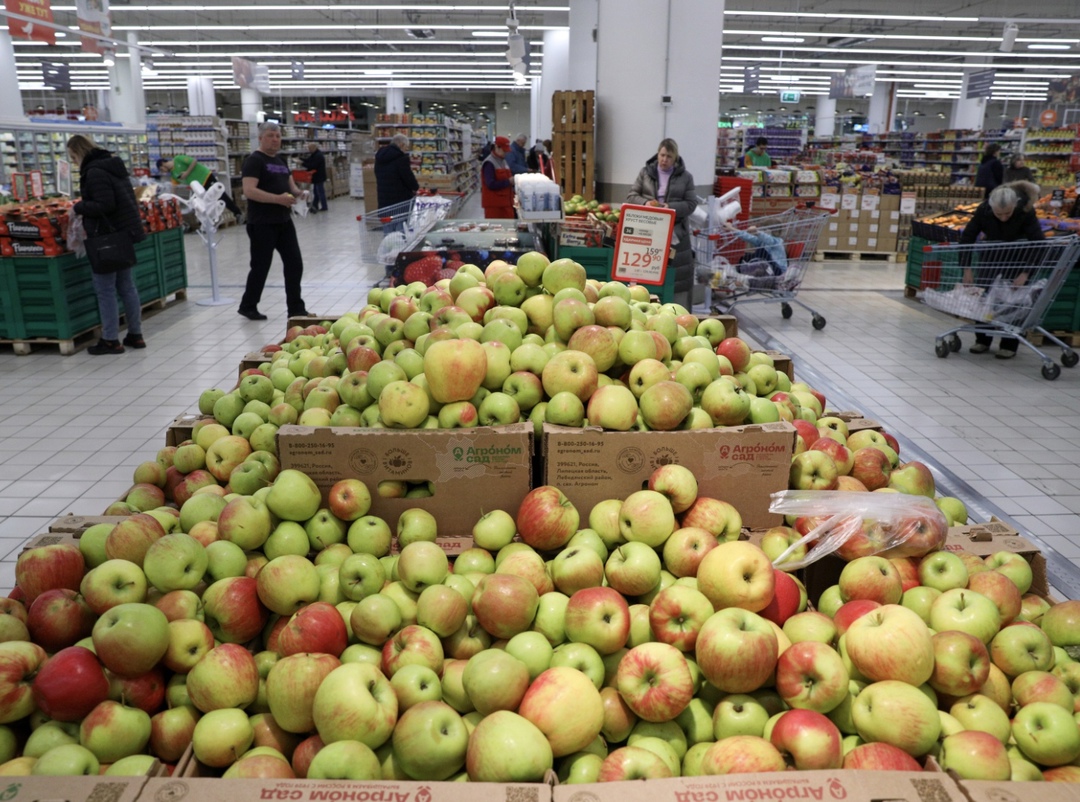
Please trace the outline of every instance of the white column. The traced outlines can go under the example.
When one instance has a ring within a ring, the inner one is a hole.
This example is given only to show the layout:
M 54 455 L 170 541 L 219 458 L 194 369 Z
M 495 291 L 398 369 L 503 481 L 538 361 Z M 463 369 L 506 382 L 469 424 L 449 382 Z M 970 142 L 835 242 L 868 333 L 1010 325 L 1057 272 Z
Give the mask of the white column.
M 551 137 L 552 129 L 552 96 L 555 91 L 582 89 L 592 89 L 595 85 L 595 77 L 589 85 L 571 84 L 570 71 L 570 52 L 572 35 L 571 31 L 544 31 L 544 40 L 542 71 L 539 80 L 534 79 L 533 86 L 537 97 L 534 114 L 532 118 L 533 138 L 547 139 Z M 571 15 L 575 3 L 571 2 Z M 595 55 L 595 45 L 592 49 Z
M 260 122 L 259 114 L 262 109 L 262 94 L 255 88 L 242 88 L 240 92 L 241 100 L 241 118 L 250 123 L 250 146 L 252 150 L 258 148 L 258 136 L 257 127 Z
M 400 114 L 404 113 L 405 96 L 404 95 L 404 88 L 399 86 L 388 86 L 386 90 L 386 105 L 385 112 L 388 114 Z
M 984 124 L 986 105 L 986 98 L 982 97 L 969 99 L 965 97 L 968 85 L 968 80 L 971 70 L 964 70 L 959 98 L 953 104 L 950 122 L 950 128 L 957 129 L 974 129 L 981 130 Z
M 622 199 L 646 160 L 655 155 L 660 141 L 667 136 L 677 141 L 681 156 L 701 192 L 711 193 L 715 170 L 716 131 L 719 108 L 718 86 L 725 3 L 721 0 L 600 0 L 597 87 L 597 153 L 605 155 L 597 164 L 598 198 Z M 664 105 L 663 96 L 670 96 L 670 105 Z
M 135 105 L 135 92 L 132 83 L 132 76 L 128 66 L 124 64 L 122 59 L 116 58 L 114 66 L 108 68 L 111 121 L 130 125 L 138 125 L 137 112 Z
M 209 116 L 216 115 L 216 106 L 212 79 L 208 77 L 187 77 L 188 108 L 190 116 Z
M 137 42 L 137 35 L 133 32 L 127 34 L 129 61 L 129 65 L 131 92 L 131 98 L 130 105 L 132 114 L 131 125 L 144 126 L 146 122 L 146 103 L 142 77 L 142 67 L 141 50 L 135 46 Z
M 11 77 L 6 80 L 0 81 L 0 120 L 7 122 L 26 122 L 21 95 L 16 77 L 16 63 L 12 41 L 5 25 L 0 32 L 0 74 L 6 74 Z
M 568 81 L 566 86 L 553 89 L 596 90 L 598 67 L 598 32 L 600 0 L 570 0 L 568 52 L 573 53 L 573 59 L 568 61 Z M 544 53 L 545 71 L 548 57 L 546 34 Z
M 895 84 L 891 82 L 876 82 L 869 102 L 868 119 L 869 133 L 886 133 L 891 130 L 895 103 Z
M 823 96 L 818 96 L 816 100 L 815 123 L 814 132 L 815 136 L 822 137 L 830 137 L 834 135 L 836 119 L 836 100 Z

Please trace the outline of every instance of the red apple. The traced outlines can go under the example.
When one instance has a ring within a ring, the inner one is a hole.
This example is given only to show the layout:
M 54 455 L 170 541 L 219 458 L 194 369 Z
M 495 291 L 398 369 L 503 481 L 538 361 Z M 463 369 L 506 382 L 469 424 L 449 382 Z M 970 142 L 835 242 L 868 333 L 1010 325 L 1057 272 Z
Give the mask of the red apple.
M 93 651 L 80 646 L 71 646 L 61 650 L 47 660 L 34 678 L 32 688 L 34 700 L 41 712 L 50 718 L 60 721 L 73 722 L 81 720 L 95 707 L 109 697 L 109 679 Z
M 349 633 L 341 614 L 334 605 L 324 602 L 314 602 L 303 607 L 290 618 L 279 634 L 275 650 L 283 656 L 306 652 L 324 653 L 339 657 L 348 644 Z
M 15 582 L 25 595 L 25 602 L 29 607 L 39 595 L 47 590 L 59 588 L 78 590 L 85 570 L 84 558 L 77 545 L 62 543 L 27 549 L 20 553 L 17 559 L 15 569 Z

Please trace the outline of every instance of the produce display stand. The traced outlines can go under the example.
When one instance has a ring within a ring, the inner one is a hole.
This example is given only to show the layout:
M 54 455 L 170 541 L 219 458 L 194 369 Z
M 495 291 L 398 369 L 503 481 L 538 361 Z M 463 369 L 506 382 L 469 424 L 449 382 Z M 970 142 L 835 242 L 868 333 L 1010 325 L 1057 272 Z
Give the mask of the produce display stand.
M 63 355 L 71 355 L 79 347 L 90 342 L 101 326 L 89 261 L 71 252 L 54 257 L 14 257 L 0 259 L 0 295 L 3 299 L 2 343 L 11 344 L 18 355 L 28 355 L 35 344 L 56 344 Z M 181 229 L 176 228 L 151 234 L 135 247 L 139 261 L 133 269 L 133 277 L 144 309 L 164 307 L 170 295 L 181 301 L 186 297 L 186 262 Z

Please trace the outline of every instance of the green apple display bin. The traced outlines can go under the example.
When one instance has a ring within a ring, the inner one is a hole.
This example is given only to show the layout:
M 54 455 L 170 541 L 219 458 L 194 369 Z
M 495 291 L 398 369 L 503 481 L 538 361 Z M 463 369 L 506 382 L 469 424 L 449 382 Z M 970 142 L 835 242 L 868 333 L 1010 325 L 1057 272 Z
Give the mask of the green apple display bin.
M 13 341 L 36 338 L 71 339 L 101 324 L 89 264 L 84 256 L 68 253 L 53 257 L 16 257 L 0 259 L 0 336 Z M 132 271 L 142 304 L 164 298 L 186 286 L 186 265 L 181 228 L 151 234 L 136 246 L 137 264 Z

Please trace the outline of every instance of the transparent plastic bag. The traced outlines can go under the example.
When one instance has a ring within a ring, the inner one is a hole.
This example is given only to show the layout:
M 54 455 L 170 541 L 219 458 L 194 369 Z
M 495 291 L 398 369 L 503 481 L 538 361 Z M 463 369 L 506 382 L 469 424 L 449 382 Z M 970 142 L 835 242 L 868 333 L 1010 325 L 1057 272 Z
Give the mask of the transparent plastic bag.
M 85 248 L 86 234 L 83 222 L 82 215 L 71 213 L 68 218 L 67 227 L 64 233 L 65 242 L 68 249 L 79 256 L 85 255 Z
M 945 517 L 930 498 L 899 493 L 878 493 L 839 491 L 790 490 L 773 494 L 770 512 L 815 520 L 816 525 L 802 538 L 777 557 L 773 564 L 789 572 L 806 566 L 833 552 L 846 561 L 875 554 L 890 558 L 921 556 L 945 545 L 948 527 Z M 794 561 L 785 560 L 801 546 L 809 546 L 804 558 Z

